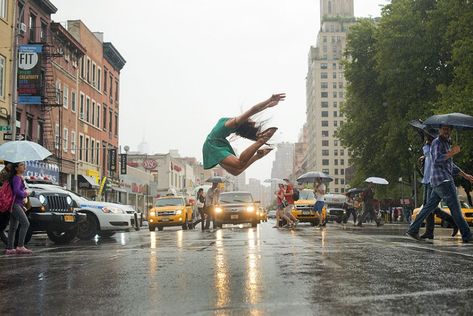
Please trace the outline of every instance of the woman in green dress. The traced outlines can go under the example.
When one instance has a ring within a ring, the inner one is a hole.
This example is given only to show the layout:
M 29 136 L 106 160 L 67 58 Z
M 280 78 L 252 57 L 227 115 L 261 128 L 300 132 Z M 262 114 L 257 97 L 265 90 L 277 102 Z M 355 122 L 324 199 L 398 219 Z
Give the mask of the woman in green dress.
M 239 116 L 232 118 L 221 118 L 208 136 L 203 146 L 203 153 L 204 169 L 210 169 L 219 165 L 231 174 L 237 176 L 247 169 L 251 164 L 268 154 L 273 149 L 269 147 L 260 148 L 273 136 L 277 129 L 276 127 L 269 128 L 261 132 L 261 125 L 251 119 L 252 116 L 268 108 L 274 107 L 281 101 L 285 100 L 285 94 L 275 94 L 268 99 L 254 106 Z M 227 138 L 232 134 L 235 134 L 241 137 L 256 141 L 245 150 L 237 157 Z

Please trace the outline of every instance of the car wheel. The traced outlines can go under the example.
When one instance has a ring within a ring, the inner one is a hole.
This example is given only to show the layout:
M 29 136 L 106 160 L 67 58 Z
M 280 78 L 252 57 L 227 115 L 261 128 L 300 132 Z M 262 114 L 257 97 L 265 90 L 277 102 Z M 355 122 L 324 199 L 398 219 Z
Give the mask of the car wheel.
M 183 230 L 187 230 L 188 228 L 188 222 L 187 215 L 184 222 L 184 225 L 183 223 L 182 228 Z
M 103 238 L 107 238 L 111 237 L 117 233 L 114 231 L 100 231 L 99 230 L 98 235 Z
M 74 227 L 73 229 L 67 230 L 65 231 L 53 229 L 49 229 L 47 230 L 47 234 L 50 240 L 57 244 L 66 244 L 70 242 L 76 237 L 78 232 L 78 228 Z
M 158 231 L 163 231 L 163 228 L 165 227 L 160 226 L 156 227 L 158 228 Z
M 77 237 L 81 240 L 90 240 L 96 236 L 99 231 L 99 224 L 97 218 L 93 215 L 89 213 L 87 213 L 87 220 L 79 224 Z
M 149 229 L 149 231 L 155 231 L 156 227 L 155 226 L 151 226 L 150 224 Z

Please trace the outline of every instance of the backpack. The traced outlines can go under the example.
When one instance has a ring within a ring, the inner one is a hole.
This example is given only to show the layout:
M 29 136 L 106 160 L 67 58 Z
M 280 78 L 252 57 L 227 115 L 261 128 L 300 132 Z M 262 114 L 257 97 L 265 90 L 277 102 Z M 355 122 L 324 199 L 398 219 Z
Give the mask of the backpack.
M 294 188 L 293 191 L 293 199 L 294 201 L 298 201 L 300 197 L 300 194 L 298 189 Z
M 5 181 L 1 187 L 0 188 L 0 213 L 8 212 L 10 211 L 14 201 L 14 196 L 9 181 Z

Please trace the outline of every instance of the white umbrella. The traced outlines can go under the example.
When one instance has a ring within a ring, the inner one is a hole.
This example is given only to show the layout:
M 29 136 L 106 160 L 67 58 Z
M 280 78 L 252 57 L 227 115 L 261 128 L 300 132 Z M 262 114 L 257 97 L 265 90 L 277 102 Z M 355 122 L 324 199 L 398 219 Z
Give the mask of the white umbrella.
M 0 145 L 0 160 L 5 160 L 13 163 L 29 161 L 38 161 L 43 160 L 48 157 L 52 155 L 52 153 L 42 146 L 36 143 L 28 141 L 11 141 L 4 144 Z
M 224 178 L 226 177 L 217 176 L 213 176 L 209 178 L 204 182 L 219 183 L 223 183 L 228 182 L 228 179 Z
M 316 182 L 314 181 L 318 178 L 319 178 L 323 181 L 321 182 L 330 182 L 334 179 L 325 173 L 323 172 L 313 171 L 304 174 L 297 179 L 297 182 L 310 183 Z
M 366 179 L 365 182 L 377 184 L 388 185 L 389 183 L 386 179 L 378 177 L 370 177 Z
M 277 178 L 270 178 L 272 179 L 267 179 L 263 181 L 266 183 L 270 183 L 280 185 L 278 184 L 282 184 L 286 185 L 286 182 L 284 180 Z

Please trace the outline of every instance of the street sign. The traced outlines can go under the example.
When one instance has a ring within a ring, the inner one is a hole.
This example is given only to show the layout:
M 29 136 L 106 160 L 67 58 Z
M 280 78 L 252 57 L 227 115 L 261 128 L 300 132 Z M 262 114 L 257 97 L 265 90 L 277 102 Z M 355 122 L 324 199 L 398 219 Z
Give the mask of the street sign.
M 116 169 L 117 159 L 117 150 L 115 149 L 109 149 L 109 169 L 111 172 L 115 172 L 117 168 Z
M 7 141 L 11 141 L 12 139 L 12 134 L 10 133 L 4 133 L 3 138 L 3 140 Z M 24 134 L 19 134 L 15 136 L 17 141 L 26 139 Z
M 121 171 L 119 172 L 123 175 L 126 175 L 127 173 L 127 154 L 120 154 L 120 167 Z
M 11 130 L 11 126 L 9 125 L 5 126 L 0 126 L 0 131 L 9 131 Z

